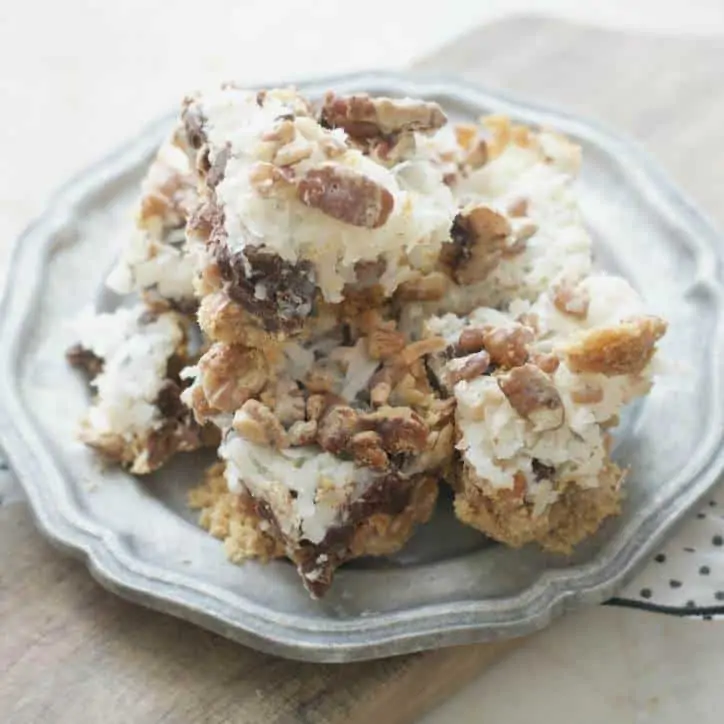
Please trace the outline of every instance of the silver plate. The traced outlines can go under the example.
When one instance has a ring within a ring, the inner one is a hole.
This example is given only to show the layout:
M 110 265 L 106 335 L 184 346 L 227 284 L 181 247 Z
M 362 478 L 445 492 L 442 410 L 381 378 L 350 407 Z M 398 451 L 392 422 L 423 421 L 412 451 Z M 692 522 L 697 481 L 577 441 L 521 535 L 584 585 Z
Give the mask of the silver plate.
M 143 483 L 117 470 L 105 470 L 74 438 L 74 423 L 87 403 L 87 390 L 63 360 L 64 349 L 72 340 L 66 321 L 91 302 L 107 310 L 120 302 L 102 289 L 102 278 L 128 232 L 138 184 L 153 151 L 168 128 L 170 118 L 155 125 L 129 145 L 70 183 L 21 239 L 14 254 L 0 320 L 0 440 L 27 493 L 41 529 L 57 544 L 86 560 L 92 573 L 104 586 L 131 600 L 185 618 L 250 646 L 287 657 L 316 661 L 360 660 L 449 645 L 521 635 L 543 627 L 562 612 L 582 604 L 602 602 L 624 584 L 688 509 L 715 483 L 724 466 L 722 376 L 721 261 L 715 232 L 638 148 L 581 119 L 481 91 L 456 81 L 367 74 L 326 80 L 305 86 L 312 95 L 327 89 L 425 97 L 439 101 L 454 118 L 469 119 L 488 112 L 502 112 L 526 123 L 554 126 L 577 140 L 585 150 L 579 200 L 595 240 L 598 265 L 625 275 L 645 296 L 652 310 L 671 321 L 662 349 L 670 369 L 647 400 L 630 411 L 618 432 L 617 460 L 631 468 L 625 512 L 568 558 L 545 555 L 533 547 L 513 550 L 489 544 L 481 535 L 454 523 L 448 499 L 443 500 L 435 517 L 397 557 L 351 564 L 340 570 L 330 593 L 321 603 L 310 600 L 288 563 L 232 565 L 226 562 L 221 544 L 199 529 L 184 505 L 185 491 L 196 482 L 205 461 L 192 455 L 176 459 L 169 468 Z

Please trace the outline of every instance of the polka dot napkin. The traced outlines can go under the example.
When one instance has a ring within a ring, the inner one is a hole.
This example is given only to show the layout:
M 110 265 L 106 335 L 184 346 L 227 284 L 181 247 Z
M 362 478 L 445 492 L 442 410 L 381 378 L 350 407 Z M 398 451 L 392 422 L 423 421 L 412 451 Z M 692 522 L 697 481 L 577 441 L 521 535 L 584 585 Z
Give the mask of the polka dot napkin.
M 724 620 L 724 484 L 720 484 L 705 501 L 700 509 L 690 517 L 674 537 L 653 558 L 647 567 L 613 600 L 611 604 L 638 608 L 676 615 L 706 619 L 720 617 Z
M 699 511 L 693 514 L 680 530 L 652 560 L 646 568 L 609 604 L 707 620 L 718 617 L 724 618 L 724 482 L 708 498 Z M 22 493 L 10 470 L 0 456 L 0 506 L 23 499 Z

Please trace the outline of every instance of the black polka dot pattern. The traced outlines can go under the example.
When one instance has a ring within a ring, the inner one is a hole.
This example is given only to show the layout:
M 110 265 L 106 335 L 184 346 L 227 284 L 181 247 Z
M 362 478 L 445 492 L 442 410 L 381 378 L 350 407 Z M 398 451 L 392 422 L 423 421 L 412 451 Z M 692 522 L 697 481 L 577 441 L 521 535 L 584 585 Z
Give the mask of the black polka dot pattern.
M 652 555 L 649 565 L 622 591 L 614 602 L 648 610 L 657 610 L 682 616 L 694 617 L 700 620 L 724 619 L 724 483 L 709 498 L 705 499 L 698 510 L 693 511 L 688 521 L 664 547 Z

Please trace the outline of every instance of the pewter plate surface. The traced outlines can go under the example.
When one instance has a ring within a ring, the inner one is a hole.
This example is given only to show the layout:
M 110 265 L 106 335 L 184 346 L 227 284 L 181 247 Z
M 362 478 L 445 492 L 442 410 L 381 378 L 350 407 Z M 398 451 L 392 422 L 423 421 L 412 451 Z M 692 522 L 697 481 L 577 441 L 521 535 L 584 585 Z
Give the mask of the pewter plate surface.
M 82 382 L 64 363 L 63 351 L 73 340 L 66 321 L 89 304 L 108 311 L 124 301 L 103 290 L 103 277 L 129 232 L 139 182 L 155 148 L 171 124 L 170 117 L 150 128 L 129 145 L 67 185 L 17 245 L 0 314 L 0 441 L 27 493 L 40 528 L 58 545 L 86 560 L 93 575 L 108 588 L 133 601 L 185 618 L 250 646 L 287 657 L 316 661 L 349 661 L 519 635 L 544 627 L 556 616 L 576 606 L 602 602 L 627 581 L 683 515 L 715 483 L 724 466 L 721 255 L 714 230 L 641 151 L 607 131 L 571 116 L 502 97 L 453 81 L 366 73 L 307 84 L 308 92 L 366 90 L 376 94 L 421 96 L 439 101 L 454 119 L 471 119 L 488 112 L 503 112 L 522 122 L 557 127 L 583 145 L 584 165 L 579 185 L 581 208 L 595 240 L 597 266 L 625 275 L 646 298 L 652 311 L 669 319 L 670 330 L 661 348 L 669 367 L 649 398 L 630 409 L 617 433 L 616 459 L 630 469 L 624 512 L 568 558 L 545 555 L 533 547 L 513 550 L 490 544 L 484 537 L 455 523 L 445 494 L 432 523 L 421 528 L 405 550 L 393 558 L 361 561 L 342 568 L 324 601 L 310 601 L 289 563 L 230 565 L 220 543 L 198 528 L 183 499 L 210 459 L 195 455 L 180 456 L 166 470 L 142 482 L 118 470 L 102 468 L 92 454 L 75 441 L 74 426 L 89 398 Z

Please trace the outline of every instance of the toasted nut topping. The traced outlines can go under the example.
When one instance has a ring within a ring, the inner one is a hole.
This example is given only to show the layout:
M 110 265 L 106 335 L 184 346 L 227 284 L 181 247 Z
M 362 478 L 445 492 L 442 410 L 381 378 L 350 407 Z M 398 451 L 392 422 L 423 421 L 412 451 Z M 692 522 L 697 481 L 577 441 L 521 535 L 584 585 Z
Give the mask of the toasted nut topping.
M 479 206 L 457 214 L 450 233 L 452 241 L 443 245 L 440 256 L 441 264 L 458 284 L 469 284 L 483 280 L 498 263 L 505 248 L 507 238 L 511 231 L 510 224 L 506 218 L 494 210 L 484 206 Z
M 442 337 L 430 337 L 425 339 L 419 340 L 408 345 L 400 352 L 395 361 L 404 366 L 409 366 L 416 360 L 426 355 L 442 351 L 448 346 Z
M 264 354 L 259 350 L 240 346 L 216 343 L 200 359 L 199 364 L 201 385 L 209 405 L 221 411 L 232 412 L 242 406 L 246 401 L 260 393 L 269 380 L 269 371 Z
M 379 434 L 373 431 L 364 431 L 355 434 L 352 438 L 350 444 L 350 448 L 356 463 L 361 466 L 379 470 L 385 470 L 389 465 L 389 459 L 387 454 L 382 447 L 382 440 Z
M 356 432 L 359 424 L 359 414 L 350 407 L 342 405 L 332 406 L 324 415 L 319 422 L 318 435 L 318 443 L 325 450 L 334 454 L 342 453 L 348 446 L 351 438 Z
M 556 372 L 560 364 L 559 358 L 555 354 L 533 353 L 530 358 L 530 362 L 538 367 L 547 374 L 551 375 Z
M 494 365 L 506 368 L 519 366 L 525 363 L 529 357 L 528 347 L 533 341 L 534 337 L 533 332 L 527 327 L 517 324 L 513 326 L 487 329 L 484 336 L 484 345 L 490 356 L 491 360 Z
M 288 387 L 285 385 L 278 385 L 276 392 L 277 394 L 274 406 L 274 413 L 283 425 L 288 426 L 298 421 L 304 421 L 306 410 L 305 400 L 302 391 L 294 385 Z
M 412 132 L 431 132 L 443 126 L 447 119 L 439 105 L 435 103 L 385 98 L 373 98 L 364 93 L 343 98 L 330 92 L 326 94 L 321 112 L 321 123 L 329 127 L 341 127 L 351 136 L 358 139 Z
M 288 437 L 290 445 L 295 446 L 301 446 L 312 445 L 316 440 L 318 425 L 315 420 L 309 420 L 305 421 L 301 420 L 292 424 L 288 431 Z
M 462 380 L 469 381 L 484 374 L 490 366 L 490 355 L 483 350 L 464 357 L 452 360 L 447 367 L 447 373 L 444 377 L 448 387 L 452 387 Z
M 564 423 L 564 409 L 560 394 L 548 376 L 532 363 L 514 368 L 504 375 L 498 376 L 498 384 L 512 406 L 520 416 L 530 420 L 538 431 L 550 430 L 559 428 Z
M 367 177 L 341 166 L 329 165 L 310 170 L 299 182 L 297 188 L 297 197 L 304 204 L 340 221 L 354 226 L 370 228 L 378 228 L 385 224 L 394 207 L 394 198 L 388 190 Z
M 283 448 L 288 446 L 289 442 L 286 432 L 281 424 L 270 409 L 256 400 L 247 400 L 241 408 L 235 413 L 232 425 L 235 431 L 242 437 L 254 443 L 277 448 Z
M 662 319 L 655 317 L 639 317 L 623 322 L 619 326 L 589 330 L 580 341 L 571 345 L 565 350 L 570 368 L 575 373 L 589 372 L 601 373 L 609 376 L 640 373 L 649 363 L 655 350 L 657 341 L 665 334 L 668 325 Z
M 404 334 L 396 330 L 394 322 L 381 323 L 382 324 L 371 331 L 367 339 L 368 354 L 373 359 L 386 359 L 393 356 L 401 351 L 405 346 L 406 342 Z
M 435 301 L 443 298 L 449 286 L 449 279 L 443 274 L 438 271 L 403 283 L 396 289 L 396 296 L 403 301 Z
M 363 415 L 360 419 L 362 427 L 366 430 L 373 430 L 378 433 L 382 441 L 383 448 L 390 454 L 409 452 L 418 452 L 424 450 L 427 444 L 428 428 L 424 421 L 408 407 L 382 407 L 374 412 Z
M 252 188 L 262 197 L 267 197 L 292 194 L 293 186 L 294 175 L 291 169 L 276 166 L 270 163 L 262 162 L 258 162 L 249 170 L 249 178 Z
M 587 291 L 579 284 L 574 284 L 566 279 L 555 286 L 551 292 L 553 304 L 561 313 L 569 315 L 579 319 L 585 319 L 587 316 L 590 302 L 590 298 Z
M 485 341 L 486 329 L 477 327 L 470 327 L 463 330 L 459 337 L 455 351 L 464 354 L 468 354 L 482 350 L 485 346 Z

